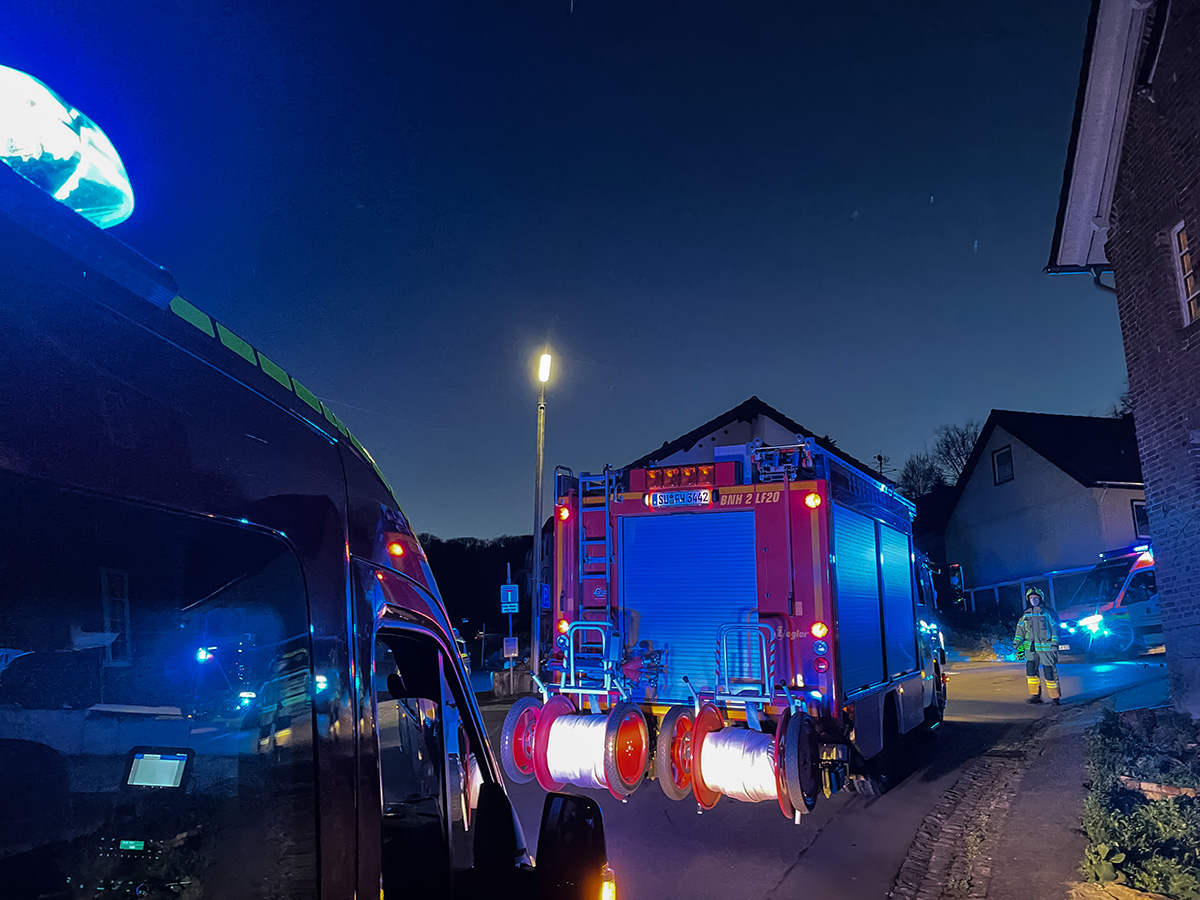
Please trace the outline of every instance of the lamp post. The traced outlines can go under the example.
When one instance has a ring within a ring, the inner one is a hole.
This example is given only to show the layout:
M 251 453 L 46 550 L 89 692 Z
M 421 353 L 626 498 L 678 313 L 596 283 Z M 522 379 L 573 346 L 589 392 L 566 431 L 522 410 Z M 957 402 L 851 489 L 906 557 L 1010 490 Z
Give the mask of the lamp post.
M 552 356 L 548 353 L 543 353 L 540 358 L 537 372 L 539 385 L 537 415 L 536 462 L 534 508 L 533 574 L 531 594 L 531 637 L 530 670 L 535 676 L 539 674 L 541 581 L 542 549 L 541 531 L 542 527 L 542 494 L 545 418 L 545 388 L 550 376 Z

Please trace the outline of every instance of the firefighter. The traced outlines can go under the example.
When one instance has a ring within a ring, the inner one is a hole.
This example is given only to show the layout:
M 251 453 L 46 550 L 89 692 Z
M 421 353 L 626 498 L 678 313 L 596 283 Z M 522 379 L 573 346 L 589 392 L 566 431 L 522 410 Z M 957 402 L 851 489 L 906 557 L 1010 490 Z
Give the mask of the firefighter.
M 1053 705 L 1059 705 L 1061 696 L 1057 675 L 1059 639 L 1059 621 L 1055 611 L 1045 606 L 1043 593 L 1037 587 L 1030 587 L 1026 594 L 1026 610 L 1016 625 L 1015 644 L 1018 656 L 1025 655 L 1028 692 L 1027 703 L 1042 704 L 1039 664 L 1045 675 L 1047 692 Z

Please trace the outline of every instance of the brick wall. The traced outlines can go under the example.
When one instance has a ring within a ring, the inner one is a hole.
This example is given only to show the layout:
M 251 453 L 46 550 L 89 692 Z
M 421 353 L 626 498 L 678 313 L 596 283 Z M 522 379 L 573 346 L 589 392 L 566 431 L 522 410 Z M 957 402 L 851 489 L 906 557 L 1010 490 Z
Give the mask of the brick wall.
M 1177 705 L 1200 717 L 1200 320 L 1185 326 L 1170 232 L 1184 220 L 1200 266 L 1200 38 L 1200 0 L 1173 0 L 1153 84 L 1133 97 L 1119 168 L 1107 251 L 1115 269 L 1118 303 L 1156 559 L 1172 693 Z

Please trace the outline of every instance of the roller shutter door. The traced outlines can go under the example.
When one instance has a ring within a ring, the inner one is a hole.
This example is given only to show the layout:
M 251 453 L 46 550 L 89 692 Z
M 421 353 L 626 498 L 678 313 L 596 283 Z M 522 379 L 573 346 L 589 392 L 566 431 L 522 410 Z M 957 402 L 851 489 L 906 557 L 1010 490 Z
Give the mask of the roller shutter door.
M 884 617 L 887 664 L 890 676 L 894 677 L 915 670 L 917 666 L 911 549 L 907 535 L 886 525 L 880 525 L 880 550 L 884 596 Z
M 833 512 L 838 661 L 843 689 L 849 694 L 884 679 L 882 632 L 880 614 L 879 572 L 874 520 L 839 506 L 834 505 Z
M 665 661 L 667 669 L 659 684 L 658 699 L 690 702 L 691 696 L 682 679 L 685 674 L 697 689 L 711 689 L 715 684 L 717 633 L 720 624 L 757 622 L 756 548 L 753 511 L 698 513 L 622 518 L 620 538 L 620 584 L 624 605 L 640 615 L 638 639 L 652 641 L 655 648 L 666 648 Z M 749 665 L 749 653 L 734 653 L 732 672 Z

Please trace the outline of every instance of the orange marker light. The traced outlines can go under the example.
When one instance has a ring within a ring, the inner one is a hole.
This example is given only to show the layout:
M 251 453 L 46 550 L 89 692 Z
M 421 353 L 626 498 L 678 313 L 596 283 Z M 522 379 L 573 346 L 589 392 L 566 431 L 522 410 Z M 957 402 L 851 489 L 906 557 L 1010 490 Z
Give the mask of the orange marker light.
M 564 619 L 560 619 L 557 623 L 557 631 L 561 634 L 565 634 L 568 630 L 568 622 Z
M 570 515 L 570 509 L 565 506 L 559 506 L 557 513 L 558 517 L 561 521 L 565 521 L 569 519 Z
M 829 630 L 826 624 L 818 621 L 813 624 L 810 630 L 813 637 L 819 638 L 823 638 L 827 635 Z
M 822 499 L 818 493 L 808 493 L 805 498 L 805 503 L 809 508 L 814 509 L 818 508 L 822 504 Z
M 405 552 L 405 548 L 401 542 L 393 541 L 387 544 L 386 549 L 389 555 L 398 558 L 404 556 Z

